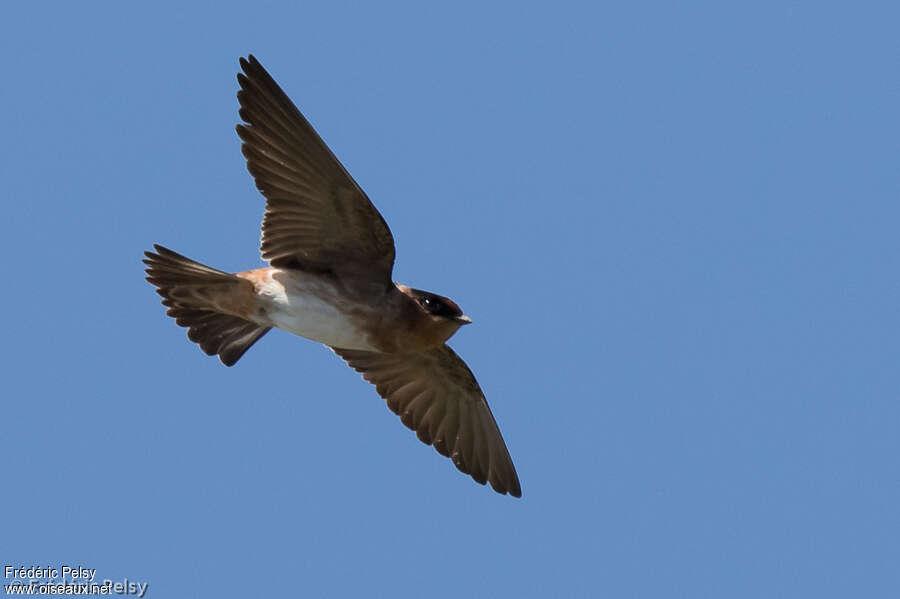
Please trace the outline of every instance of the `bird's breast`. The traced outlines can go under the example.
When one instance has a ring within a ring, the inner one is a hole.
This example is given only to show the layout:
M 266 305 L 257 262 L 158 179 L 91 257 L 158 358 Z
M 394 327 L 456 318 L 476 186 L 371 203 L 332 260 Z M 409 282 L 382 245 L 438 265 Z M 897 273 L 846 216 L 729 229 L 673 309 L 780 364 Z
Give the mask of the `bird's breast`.
M 372 351 L 380 351 L 375 334 L 381 325 L 382 317 L 377 304 L 373 305 L 347 296 L 333 279 L 299 271 L 266 268 L 238 274 L 254 283 L 257 299 L 253 320 L 333 347 Z

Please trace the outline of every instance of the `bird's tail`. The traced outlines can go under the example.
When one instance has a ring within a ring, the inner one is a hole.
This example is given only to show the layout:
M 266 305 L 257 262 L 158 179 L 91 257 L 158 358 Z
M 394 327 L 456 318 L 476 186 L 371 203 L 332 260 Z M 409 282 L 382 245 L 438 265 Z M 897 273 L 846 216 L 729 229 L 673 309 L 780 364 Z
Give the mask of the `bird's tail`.
M 157 293 L 163 297 L 162 304 L 168 308 L 167 315 L 173 317 L 178 325 L 188 328 L 188 338 L 197 343 L 208 356 L 217 354 L 225 365 L 232 366 L 260 338 L 271 328 L 257 324 L 238 315 L 246 312 L 253 295 L 253 286 L 250 281 L 203 265 L 159 245 L 154 245 L 155 252 L 145 251 L 146 279 L 157 288 Z

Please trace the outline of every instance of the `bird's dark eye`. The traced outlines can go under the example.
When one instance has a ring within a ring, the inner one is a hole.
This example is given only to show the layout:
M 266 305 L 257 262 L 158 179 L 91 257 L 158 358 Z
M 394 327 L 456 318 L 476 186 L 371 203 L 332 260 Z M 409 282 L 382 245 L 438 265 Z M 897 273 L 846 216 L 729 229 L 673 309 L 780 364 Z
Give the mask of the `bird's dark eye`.
M 432 297 L 424 297 L 421 301 L 422 306 L 428 313 L 433 314 L 438 314 L 442 312 L 443 304 L 439 299 Z
M 447 298 L 423 291 L 414 289 L 410 289 L 410 294 L 418 303 L 421 308 L 429 314 L 436 316 L 441 316 L 449 318 L 455 318 L 463 314 L 456 304 Z

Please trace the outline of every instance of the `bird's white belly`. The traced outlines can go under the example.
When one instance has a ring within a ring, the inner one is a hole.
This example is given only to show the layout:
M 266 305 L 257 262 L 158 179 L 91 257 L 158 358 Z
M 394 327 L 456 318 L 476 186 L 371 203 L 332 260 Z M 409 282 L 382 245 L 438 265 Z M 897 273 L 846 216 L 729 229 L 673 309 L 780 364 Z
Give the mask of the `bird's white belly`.
M 358 311 L 353 317 L 340 307 L 347 307 L 348 302 L 340 297 L 333 285 L 311 276 L 297 276 L 283 271 L 277 272 L 257 286 L 257 293 L 268 324 L 292 333 L 333 347 L 364 350 L 376 350 L 369 341 L 368 334 L 362 330 Z

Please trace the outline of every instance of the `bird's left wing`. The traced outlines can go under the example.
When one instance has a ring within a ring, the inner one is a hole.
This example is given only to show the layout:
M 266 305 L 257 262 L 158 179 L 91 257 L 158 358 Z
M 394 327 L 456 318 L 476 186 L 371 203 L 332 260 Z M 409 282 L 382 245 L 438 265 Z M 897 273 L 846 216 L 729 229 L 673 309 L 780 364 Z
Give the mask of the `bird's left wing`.
M 520 497 L 521 489 L 515 469 L 503 439 L 481 389 L 472 373 L 460 357 L 447 345 L 421 352 L 395 354 L 331 348 L 366 380 L 373 383 L 392 411 L 398 414 L 404 424 L 416 432 L 419 439 L 453 461 L 457 468 L 481 484 L 488 482 L 499 493 Z

